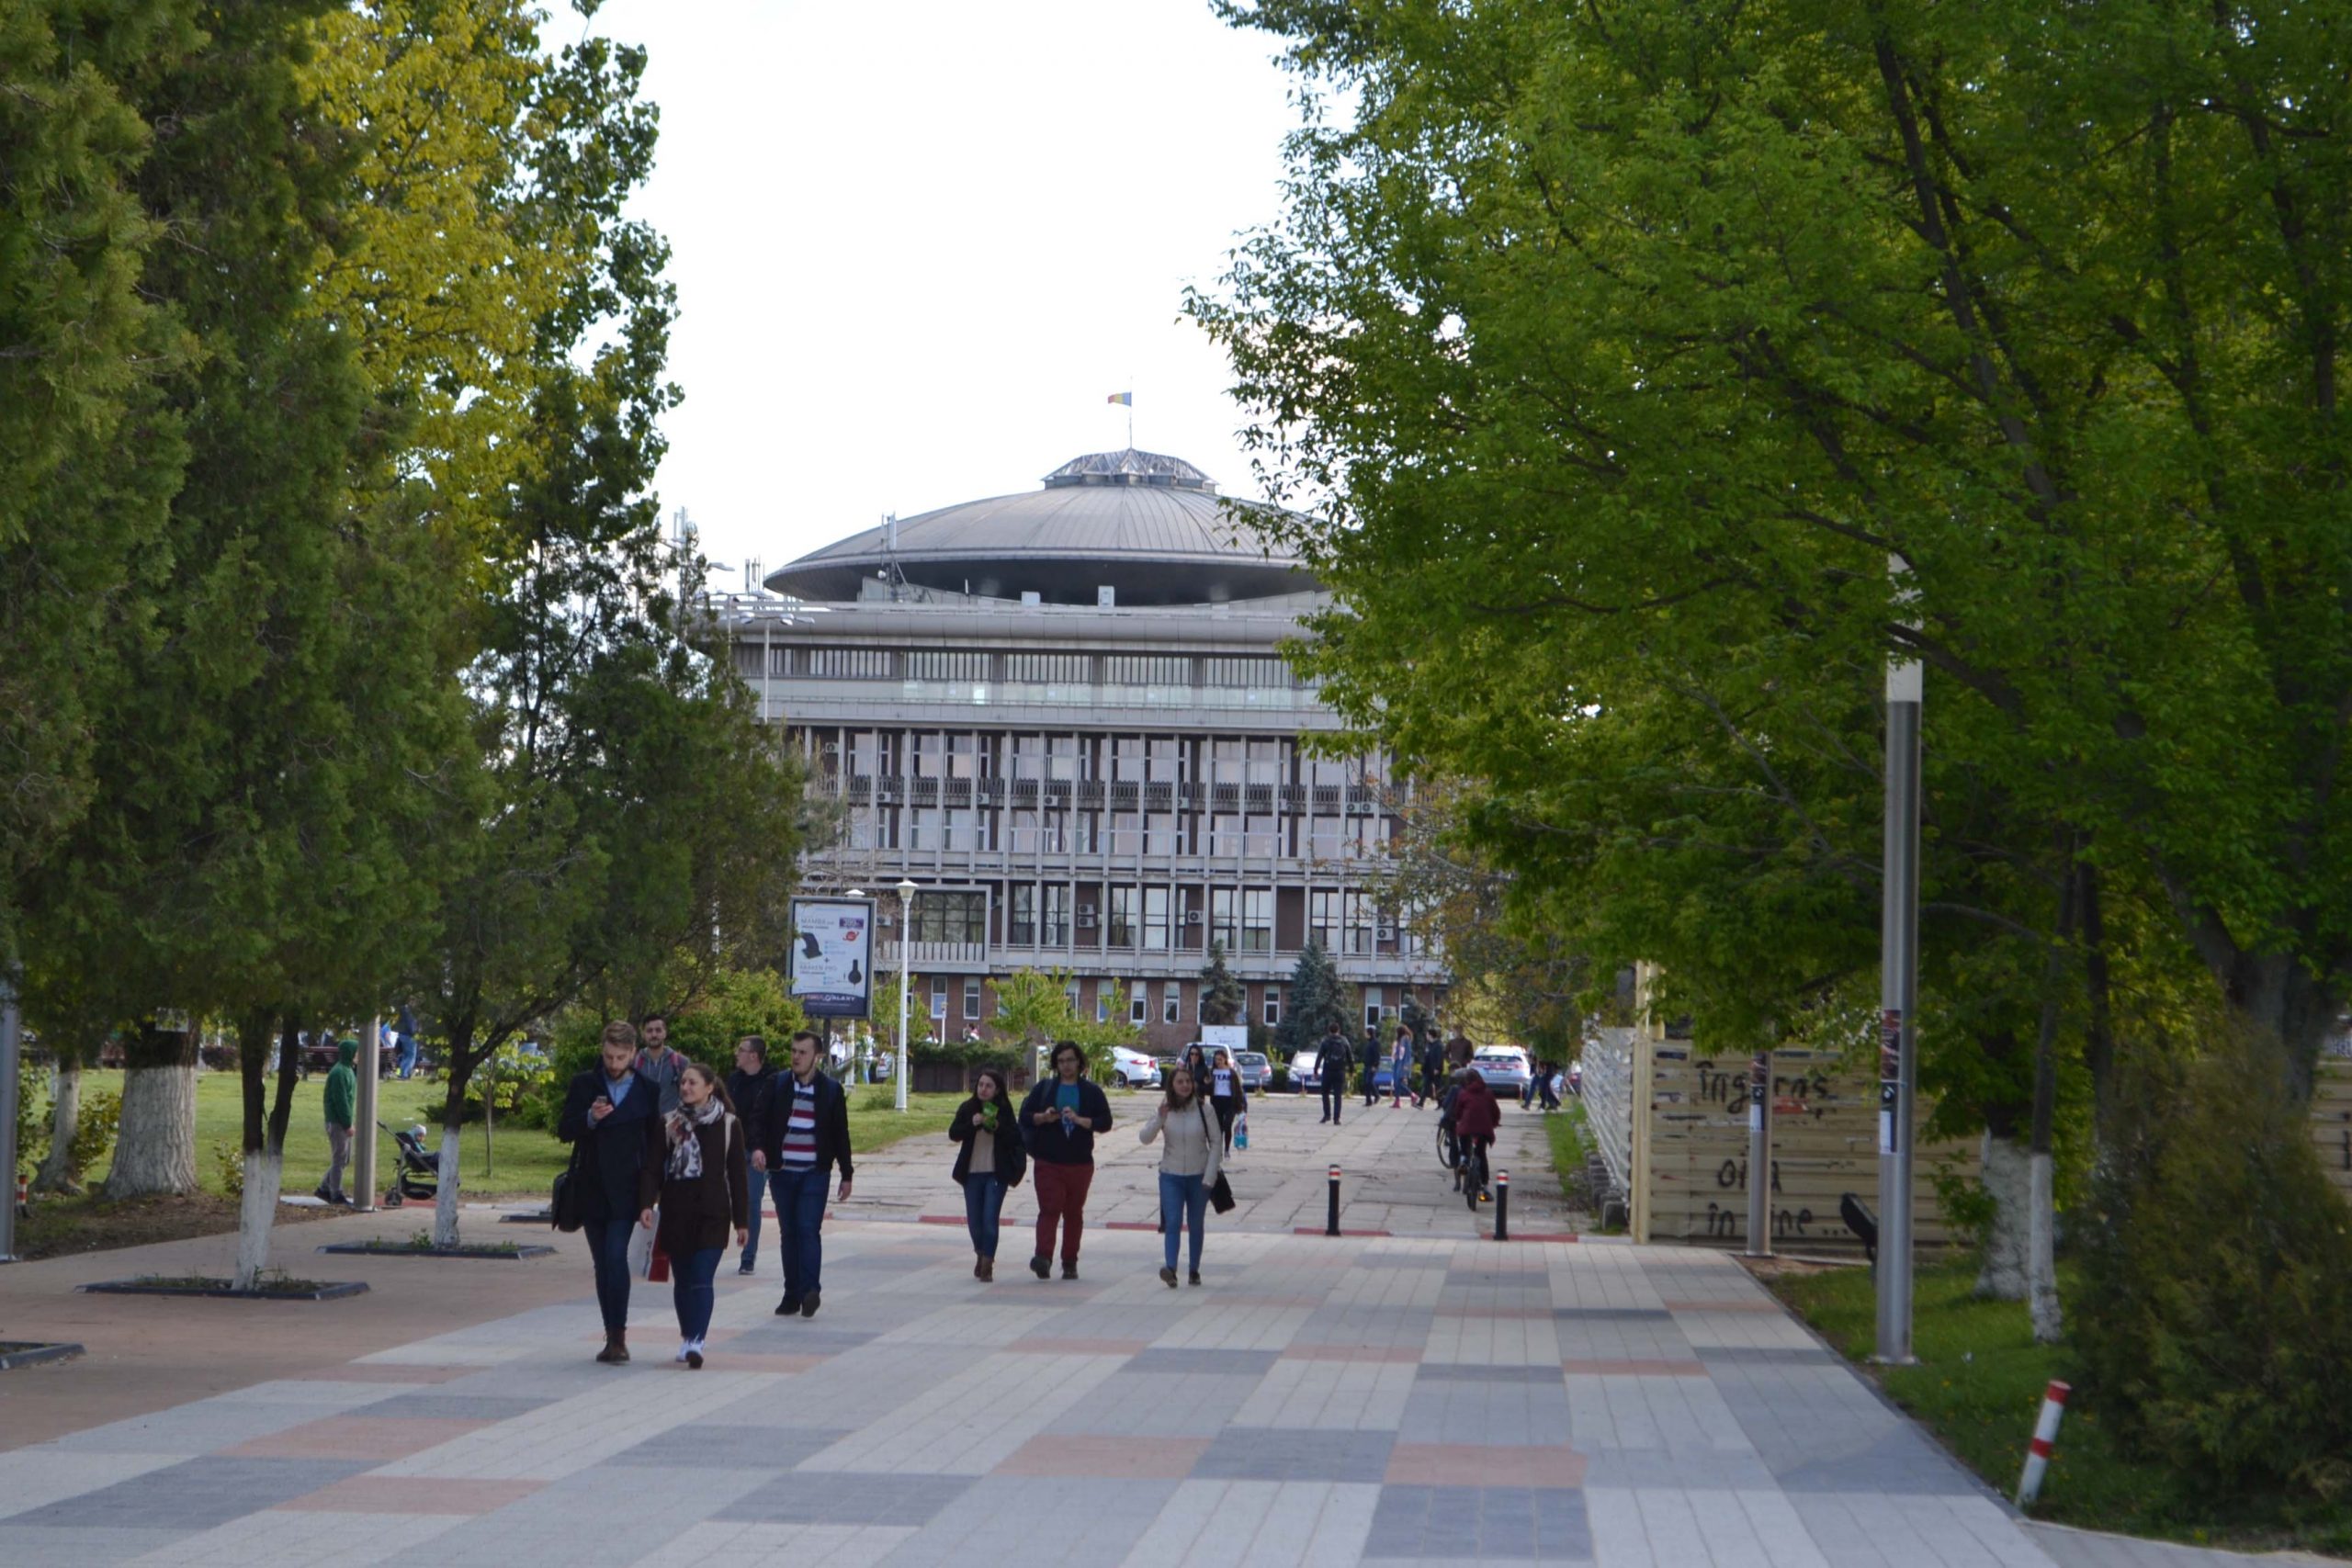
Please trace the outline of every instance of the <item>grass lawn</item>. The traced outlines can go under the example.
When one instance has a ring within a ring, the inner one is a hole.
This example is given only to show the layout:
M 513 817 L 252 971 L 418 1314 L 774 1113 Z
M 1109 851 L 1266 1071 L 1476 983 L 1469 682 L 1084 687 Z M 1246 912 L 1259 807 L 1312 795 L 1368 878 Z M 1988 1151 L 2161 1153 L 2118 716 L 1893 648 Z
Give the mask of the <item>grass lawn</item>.
M 568 1158 L 568 1148 L 548 1132 L 501 1123 L 487 1141 L 482 1124 L 468 1123 L 460 1138 L 460 1190 L 469 1200 L 514 1195 L 543 1198 Z M 912 1094 L 903 1116 L 892 1110 L 889 1087 L 862 1086 L 850 1089 L 852 1147 L 862 1154 L 910 1136 L 943 1134 L 961 1096 Z M 240 1083 L 234 1075 L 209 1072 L 199 1075 L 197 1100 L 198 1169 L 204 1189 L 218 1194 L 223 1188 L 220 1154 L 241 1144 L 243 1116 Z M 324 1076 L 319 1075 L 298 1085 L 287 1136 L 285 1190 L 290 1196 L 308 1193 L 324 1174 L 328 1156 L 322 1116 Z M 438 1149 L 438 1111 L 447 1091 L 443 1083 L 392 1079 L 379 1083 L 378 1120 L 398 1129 L 422 1122 L 428 1126 L 427 1148 Z M 397 1151 L 389 1135 L 377 1134 L 379 1184 L 389 1188 Z M 100 1088 L 119 1094 L 121 1073 L 93 1070 L 85 1076 L 85 1094 Z M 106 1172 L 104 1163 L 85 1177 L 94 1190 Z
M 1972 1294 L 1977 1265 L 1965 1260 L 1921 1266 L 1915 1278 L 1914 1346 L 1917 1367 L 1870 1371 L 1901 1406 L 1923 1421 L 1960 1458 L 2004 1495 L 2013 1494 L 2042 1391 L 2053 1377 L 2075 1383 L 2075 1390 L 2034 1517 L 2084 1528 L 2259 1550 L 2298 1546 L 2339 1553 L 2352 1548 L 2352 1505 L 2227 1505 L 2122 1452 L 2097 1406 L 2096 1392 L 2075 1380 L 2066 1348 L 2034 1345 L 2024 1304 L 1984 1301 Z M 1856 1268 L 1773 1277 L 1770 1286 L 1838 1348 L 1864 1363 L 1875 1345 L 1874 1291 L 1868 1269 Z M 2061 1296 L 2072 1294 L 2073 1270 L 2061 1265 Z

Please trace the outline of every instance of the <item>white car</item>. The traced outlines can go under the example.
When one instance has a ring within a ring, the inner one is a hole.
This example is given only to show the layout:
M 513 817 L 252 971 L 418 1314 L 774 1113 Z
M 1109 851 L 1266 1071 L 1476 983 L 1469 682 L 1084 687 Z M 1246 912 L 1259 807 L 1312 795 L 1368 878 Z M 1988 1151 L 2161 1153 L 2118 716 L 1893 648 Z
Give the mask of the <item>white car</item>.
M 1519 1047 L 1491 1046 L 1477 1049 L 1470 1065 L 1498 1095 L 1521 1096 L 1532 1083 L 1532 1075 L 1527 1054 Z
M 1159 1088 L 1161 1083 L 1161 1074 L 1158 1061 L 1150 1055 L 1125 1047 L 1113 1046 L 1112 1051 L 1114 1074 L 1118 1086 L 1132 1089 Z

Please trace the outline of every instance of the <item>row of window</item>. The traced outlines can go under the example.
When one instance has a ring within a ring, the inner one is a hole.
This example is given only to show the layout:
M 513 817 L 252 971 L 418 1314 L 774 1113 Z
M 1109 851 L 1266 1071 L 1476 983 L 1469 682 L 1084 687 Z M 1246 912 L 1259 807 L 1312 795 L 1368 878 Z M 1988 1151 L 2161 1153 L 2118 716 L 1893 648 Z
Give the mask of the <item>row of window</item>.
M 806 734 L 817 772 L 829 778 L 992 779 L 1217 785 L 1360 787 L 1376 782 L 1363 758 L 1302 757 L 1290 739 L 930 729 L 826 729 Z
M 1006 888 L 1005 943 L 1014 947 L 1071 945 L 1077 932 L 1101 930 L 1103 945 L 1156 953 L 1191 944 L 1177 939 L 1181 927 L 1204 927 L 1206 941 L 1237 954 L 1274 951 L 1274 890 L 1271 887 L 1210 887 L 1204 908 L 1196 893 L 1188 900 L 1173 886 L 1114 885 L 1102 888 L 1100 902 L 1080 901 L 1070 884 L 1023 882 Z M 1400 931 L 1393 915 L 1369 891 L 1314 888 L 1307 896 L 1308 936 L 1329 952 L 1371 954 L 1382 942 L 1397 942 L 1408 952 L 1418 946 L 1413 932 Z M 910 939 L 919 943 L 984 944 L 988 940 L 988 895 L 982 890 L 926 890 L 914 900 Z
M 1184 982 L 1168 981 L 1159 984 L 1156 999 L 1149 981 L 1126 981 L 1127 1021 L 1140 1026 L 1150 1021 L 1155 998 L 1159 1003 L 1159 1021 L 1168 1024 L 1184 1023 Z M 960 981 L 961 1020 L 974 1025 L 982 1019 L 983 979 L 968 976 Z M 1396 1016 L 1396 1010 L 1385 1003 L 1382 987 L 1366 987 L 1363 1001 L 1365 1028 L 1380 1029 Z M 944 976 L 933 976 L 930 992 L 930 1016 L 935 1023 L 945 1023 L 950 1019 L 951 980 Z M 1277 1026 L 1282 1021 L 1283 987 L 1270 985 L 1263 988 L 1260 1015 L 1267 1027 Z M 1109 1022 L 1119 982 L 1106 978 L 1096 983 L 1095 1021 Z M 1080 985 L 1072 979 L 1065 991 L 1073 1012 L 1080 1009 Z M 1198 1015 L 1206 987 L 1195 987 L 1193 1022 L 1206 1021 Z
M 1058 809 L 853 806 L 842 819 L 844 840 L 851 849 L 1026 854 L 1136 856 L 1277 857 L 1341 858 L 1378 856 L 1396 833 L 1396 819 L 1384 816 L 1301 816 L 1295 813 L 1237 815 L 1166 812 L 1138 813 Z
M 1227 687 L 1262 689 L 1309 688 L 1283 659 L 1268 656 L 1234 656 L 1001 652 L 981 649 L 920 649 L 765 645 L 764 672 L 768 676 L 1037 684 Z M 763 674 L 763 644 L 739 644 L 736 667 L 753 680 Z

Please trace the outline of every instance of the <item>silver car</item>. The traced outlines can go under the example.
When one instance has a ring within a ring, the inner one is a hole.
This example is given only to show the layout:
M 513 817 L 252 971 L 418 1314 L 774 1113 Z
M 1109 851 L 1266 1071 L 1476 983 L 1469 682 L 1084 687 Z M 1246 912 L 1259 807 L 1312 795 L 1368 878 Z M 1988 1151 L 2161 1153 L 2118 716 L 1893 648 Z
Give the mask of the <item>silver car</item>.
M 1498 1097 L 1522 1095 L 1531 1084 L 1532 1076 L 1527 1057 L 1517 1050 L 1492 1049 L 1476 1052 L 1470 1065 Z

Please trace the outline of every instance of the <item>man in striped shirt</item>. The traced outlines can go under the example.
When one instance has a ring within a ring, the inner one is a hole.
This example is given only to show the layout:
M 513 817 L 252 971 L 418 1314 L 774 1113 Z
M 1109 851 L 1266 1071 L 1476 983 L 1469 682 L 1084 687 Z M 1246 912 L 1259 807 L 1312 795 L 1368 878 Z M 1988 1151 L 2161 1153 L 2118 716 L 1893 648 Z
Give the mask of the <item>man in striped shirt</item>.
M 821 1227 L 833 1167 L 841 1170 L 839 1196 L 844 1202 L 851 1197 L 853 1171 L 844 1089 L 817 1068 L 822 1046 L 817 1034 L 804 1030 L 792 1037 L 789 1074 L 775 1085 L 763 1126 L 755 1130 L 759 1146 L 752 1160 L 753 1169 L 766 1171 L 778 1223 L 778 1247 L 784 1262 L 785 1292 L 775 1314 L 813 1317 L 820 1304 Z

